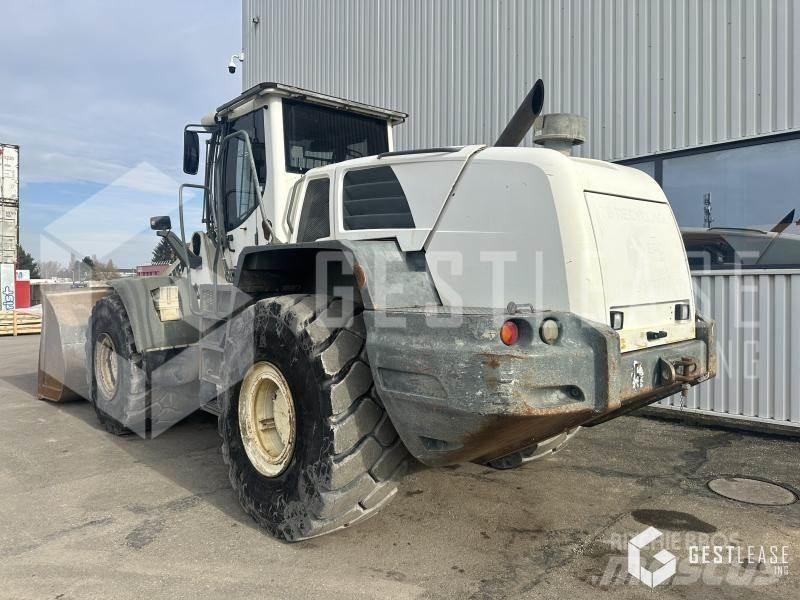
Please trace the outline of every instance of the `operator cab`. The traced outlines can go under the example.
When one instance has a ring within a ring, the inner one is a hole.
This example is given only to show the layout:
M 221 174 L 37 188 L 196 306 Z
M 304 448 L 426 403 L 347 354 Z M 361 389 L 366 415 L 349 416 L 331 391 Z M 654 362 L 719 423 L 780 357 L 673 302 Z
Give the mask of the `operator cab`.
M 251 88 L 204 118 L 199 126 L 187 126 L 184 147 L 184 171 L 190 174 L 196 174 L 199 151 L 198 132 L 212 135 L 207 143 L 205 221 L 213 238 L 224 240 L 222 255 L 226 272 L 234 269 L 240 252 L 246 247 L 273 242 L 289 242 L 291 234 L 286 213 L 292 186 L 310 169 L 357 158 L 393 151 L 392 127 L 408 118 L 405 113 L 376 107 L 278 83 L 262 83 Z M 195 234 L 191 248 L 202 254 L 205 243 L 202 235 Z

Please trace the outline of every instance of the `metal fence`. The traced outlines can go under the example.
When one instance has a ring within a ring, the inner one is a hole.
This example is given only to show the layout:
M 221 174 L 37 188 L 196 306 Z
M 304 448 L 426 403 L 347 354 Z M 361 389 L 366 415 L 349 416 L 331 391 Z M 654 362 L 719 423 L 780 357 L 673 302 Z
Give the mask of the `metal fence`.
M 750 421 L 763 425 L 800 427 L 800 269 L 765 269 L 761 270 L 703 271 L 692 273 L 699 313 L 716 320 L 718 341 L 718 373 L 716 378 L 691 389 L 683 407 L 680 395 L 664 399 L 654 406 L 669 411 L 684 410 L 691 413 Z

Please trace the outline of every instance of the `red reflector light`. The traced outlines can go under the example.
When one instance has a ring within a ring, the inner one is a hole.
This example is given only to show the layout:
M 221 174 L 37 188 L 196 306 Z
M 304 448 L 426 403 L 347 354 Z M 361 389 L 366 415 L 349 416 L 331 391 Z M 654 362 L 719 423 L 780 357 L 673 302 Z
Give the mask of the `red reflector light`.
M 501 327 L 500 334 L 501 341 L 506 345 L 513 345 L 519 338 L 519 330 L 517 325 L 512 321 L 505 321 Z

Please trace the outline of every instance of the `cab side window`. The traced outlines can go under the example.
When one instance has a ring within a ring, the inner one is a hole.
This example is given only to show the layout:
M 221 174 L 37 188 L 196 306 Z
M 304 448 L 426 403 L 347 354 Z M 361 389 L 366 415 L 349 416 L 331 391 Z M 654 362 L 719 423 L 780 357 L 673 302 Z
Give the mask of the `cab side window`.
M 329 206 L 330 184 L 329 177 L 310 180 L 306 187 L 298 229 L 297 242 L 309 242 L 330 236 L 330 219 Z
M 257 207 L 266 182 L 267 176 L 263 108 L 243 116 L 233 122 L 228 133 L 242 131 L 249 136 L 256 168 L 257 187 L 254 181 L 250 159 L 247 152 L 247 144 L 241 136 L 228 139 L 223 150 L 223 169 L 221 185 L 225 210 L 225 229 L 231 231 L 243 223 Z

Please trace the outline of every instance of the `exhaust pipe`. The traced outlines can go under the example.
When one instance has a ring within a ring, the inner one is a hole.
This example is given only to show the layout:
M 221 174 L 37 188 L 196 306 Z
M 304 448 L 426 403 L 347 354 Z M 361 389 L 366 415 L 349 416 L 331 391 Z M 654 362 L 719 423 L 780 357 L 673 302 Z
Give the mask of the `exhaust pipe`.
M 533 86 L 498 138 L 494 145 L 502 147 L 513 147 L 518 146 L 530 129 L 542 111 L 544 99 L 544 86 L 543 81 L 539 78 Z

